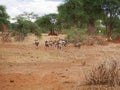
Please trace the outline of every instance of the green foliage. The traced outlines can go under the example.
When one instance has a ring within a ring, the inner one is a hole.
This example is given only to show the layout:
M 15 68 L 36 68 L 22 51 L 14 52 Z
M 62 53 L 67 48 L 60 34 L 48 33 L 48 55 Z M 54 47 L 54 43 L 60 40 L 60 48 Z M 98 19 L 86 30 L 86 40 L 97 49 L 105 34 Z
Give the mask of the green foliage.
M 98 20 L 95 22 L 96 28 L 96 33 L 100 35 L 105 35 L 106 29 L 105 31 L 105 27 L 102 23 L 102 20 Z
M 38 25 L 37 24 L 30 21 L 24 20 L 18 20 L 18 22 L 17 23 L 13 23 L 12 25 L 12 29 L 13 29 L 19 32 L 24 34 L 25 36 L 29 33 L 34 33 L 39 36 L 40 34 L 41 36 L 41 31 Z
M 9 17 L 6 11 L 6 7 L 2 5 L 0 5 L 0 23 L 4 23 L 5 24 L 9 21 L 7 20 Z
M 89 35 L 94 34 L 95 34 L 96 31 L 94 30 L 96 30 L 95 25 L 95 21 L 97 20 L 101 18 L 99 17 L 103 17 L 101 15 L 103 14 L 101 6 L 101 2 L 102 4 L 101 0 L 66 0 L 65 3 L 59 6 L 58 9 L 60 16 L 62 19 L 63 24 L 68 25 L 71 27 L 71 26 L 75 27 L 74 26 L 80 27 L 78 28 L 85 27 L 87 24 L 87 32 Z
M 89 21 L 89 19 L 93 19 L 95 20 L 99 18 L 100 18 L 102 12 L 101 5 L 101 0 L 66 0 L 64 4 L 60 5 L 58 8 L 59 13 L 62 19 L 68 23 L 71 23 L 71 25 L 78 25 L 78 24 L 82 25 L 84 23 Z
M 114 33 L 116 32 L 115 28 L 116 29 L 114 26 L 117 20 L 118 18 L 119 20 L 120 12 L 120 0 L 103 0 L 102 5 L 102 7 L 104 14 L 103 20 L 106 27 L 106 31 L 108 31 L 106 33 L 109 39 L 111 36 L 112 35 L 113 35 L 112 38 L 113 36 L 114 38 L 115 34 L 114 35 L 113 34 Z
M 8 25 L 9 23 L 8 19 L 9 17 L 6 11 L 6 7 L 2 5 L 0 5 L 0 27 L 2 27 L 2 24 L 4 24 Z M 0 28 L 1 31 L 2 28 Z
M 113 39 L 117 37 L 120 37 L 120 19 L 117 19 L 115 22 L 113 32 L 112 37 Z
M 119 10 L 120 11 L 119 7 L 120 9 L 120 1 L 118 0 L 103 0 L 102 3 L 102 5 L 101 5 L 104 12 L 107 18 L 108 17 L 112 19 L 115 17 L 118 17 L 120 14 Z
M 32 21 L 32 20 L 37 18 L 37 15 L 33 13 L 29 13 L 25 12 L 24 13 L 19 15 L 14 18 L 15 20 L 16 18 L 17 22 L 11 24 L 11 29 L 12 29 L 18 32 L 17 34 L 21 37 L 22 35 L 22 37 L 27 35 L 29 33 L 33 33 L 37 35 L 37 36 L 41 36 L 41 30 L 37 24 L 33 22 Z M 19 40 L 19 37 L 18 38 Z
M 43 33 L 50 31 L 51 28 L 55 30 L 59 30 L 61 27 L 60 18 L 59 20 L 58 14 L 49 14 L 38 18 L 35 22 L 42 30 Z M 51 18 L 55 18 L 57 21 L 55 24 L 51 23 L 50 19 L 51 21 Z
M 24 13 L 20 14 L 14 18 L 12 19 L 18 19 L 16 20 L 21 19 L 31 21 L 36 20 L 38 17 L 38 15 L 33 13 L 33 12 L 30 13 L 26 12 L 22 12 Z
M 65 30 L 67 35 L 67 38 L 66 39 L 70 42 L 74 43 L 79 42 L 81 42 L 87 39 L 88 39 L 88 35 L 84 32 L 87 32 L 83 29 L 75 28 L 70 28 L 72 29 Z
M 43 16 L 37 19 L 35 22 L 42 30 L 42 32 L 46 32 L 50 30 L 49 29 L 51 26 L 50 20 L 50 16 L 48 15 L 44 15 L 46 16 Z
M 68 26 L 66 27 L 75 26 L 80 26 L 78 27 L 84 26 L 86 25 L 82 25 L 86 23 L 87 23 L 88 33 L 92 32 L 93 33 L 94 33 L 96 29 L 97 34 L 99 30 L 102 30 L 102 34 L 107 33 L 108 36 L 112 35 L 111 33 L 114 27 L 113 27 L 116 20 L 120 15 L 120 0 L 65 0 L 65 3 L 59 6 L 58 9 L 61 20 L 63 25 L 61 26 Z M 100 27 L 95 28 L 95 25 L 94 24 L 96 20 L 100 20 L 99 19 L 103 20 L 105 22 L 103 22 L 106 27 L 107 30 L 103 30 L 106 28 Z
M 83 5 L 82 0 L 66 0 L 66 2 L 58 7 L 58 9 L 60 16 L 61 17 L 63 22 L 70 23 L 71 25 L 75 25 L 79 23 L 77 22 L 80 22 L 81 19 L 81 22 L 84 16 L 84 12 L 82 6 Z
M 90 20 L 91 19 L 95 19 L 93 20 L 100 19 L 102 12 L 103 14 L 101 7 L 101 2 L 102 4 L 101 0 L 85 0 L 81 1 L 83 2 L 83 7 L 81 8 L 83 8 L 86 21 Z

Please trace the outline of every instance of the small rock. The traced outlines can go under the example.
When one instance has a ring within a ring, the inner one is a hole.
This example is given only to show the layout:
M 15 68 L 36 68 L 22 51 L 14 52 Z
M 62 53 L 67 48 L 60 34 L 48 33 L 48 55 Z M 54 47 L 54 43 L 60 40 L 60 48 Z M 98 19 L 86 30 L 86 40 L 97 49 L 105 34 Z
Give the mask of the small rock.
M 15 82 L 13 81 L 15 80 L 10 80 L 11 83 Z

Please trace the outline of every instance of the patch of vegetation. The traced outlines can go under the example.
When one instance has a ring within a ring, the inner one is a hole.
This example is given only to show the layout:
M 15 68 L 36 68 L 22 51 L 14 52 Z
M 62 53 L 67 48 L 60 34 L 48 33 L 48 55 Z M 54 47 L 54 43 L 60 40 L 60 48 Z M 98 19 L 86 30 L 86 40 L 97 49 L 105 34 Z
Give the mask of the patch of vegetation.
M 89 85 L 107 85 L 112 86 L 119 85 L 119 77 L 118 70 L 119 72 L 118 65 L 117 61 L 113 60 L 109 62 L 104 62 L 93 68 L 88 74 L 87 76 L 86 74 L 86 84 Z
M 88 36 L 85 32 L 87 31 L 83 30 L 79 29 L 81 28 L 73 28 L 66 30 L 67 37 L 66 38 L 69 42 L 74 43 L 81 42 L 88 39 Z
M 112 35 L 112 39 L 114 39 L 118 37 L 120 37 L 120 20 L 117 20 L 114 25 L 114 27 Z

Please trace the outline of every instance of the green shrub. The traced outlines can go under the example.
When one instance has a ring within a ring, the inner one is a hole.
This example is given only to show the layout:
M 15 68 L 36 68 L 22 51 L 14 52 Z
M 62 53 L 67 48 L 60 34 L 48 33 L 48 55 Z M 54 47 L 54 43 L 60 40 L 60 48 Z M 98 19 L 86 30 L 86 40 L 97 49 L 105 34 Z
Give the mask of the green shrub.
M 111 37 L 113 38 L 111 39 L 114 39 L 118 37 L 120 37 L 120 33 L 119 29 L 114 29 L 114 31 Z
M 13 23 L 11 26 L 13 30 L 23 34 L 25 36 L 27 36 L 28 33 L 33 33 L 37 35 L 37 36 L 41 36 L 42 30 L 42 28 L 41 30 L 37 24 L 30 21 L 24 20 L 20 20 L 16 23 Z M 21 35 L 20 34 L 20 36 L 21 36 Z
M 113 32 L 111 37 L 113 38 L 111 39 L 114 39 L 118 37 L 120 37 L 120 20 L 118 18 L 114 24 Z
M 67 35 L 66 39 L 70 42 L 72 43 L 81 42 L 87 39 L 88 39 L 88 35 L 86 33 L 84 29 L 83 30 L 79 28 L 72 28 L 68 30 L 66 30 Z

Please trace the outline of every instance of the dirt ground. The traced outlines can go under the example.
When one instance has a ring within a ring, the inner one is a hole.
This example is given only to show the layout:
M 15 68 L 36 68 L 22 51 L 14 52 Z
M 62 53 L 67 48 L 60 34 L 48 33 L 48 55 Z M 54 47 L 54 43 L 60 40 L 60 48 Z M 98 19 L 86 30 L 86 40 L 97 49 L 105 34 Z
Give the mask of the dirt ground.
M 38 48 L 34 46 L 34 40 L 38 38 L 31 35 L 31 36 L 26 38 L 25 41 L 21 42 L 4 43 L 0 42 L 0 90 L 110 90 L 105 87 L 104 88 L 100 86 L 99 85 L 99 89 L 94 86 L 85 86 L 85 74 L 94 66 L 104 61 L 114 59 L 119 61 L 120 57 L 120 44 L 118 43 L 110 43 L 107 45 L 99 45 L 87 46 L 83 46 L 79 49 L 72 46 L 73 45 L 68 45 L 67 47 L 63 47 L 60 51 L 54 47 L 46 48 L 44 46 L 44 41 L 46 40 L 63 38 L 66 36 L 54 36 L 56 37 L 48 36 L 43 35 L 45 36 L 41 38 L 40 39 L 40 44 Z M 117 87 L 117 88 L 113 90 L 120 90 L 120 87 Z M 112 90 L 114 89 L 109 89 Z

